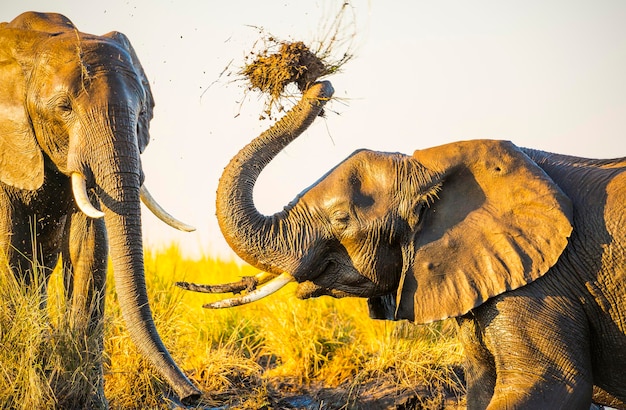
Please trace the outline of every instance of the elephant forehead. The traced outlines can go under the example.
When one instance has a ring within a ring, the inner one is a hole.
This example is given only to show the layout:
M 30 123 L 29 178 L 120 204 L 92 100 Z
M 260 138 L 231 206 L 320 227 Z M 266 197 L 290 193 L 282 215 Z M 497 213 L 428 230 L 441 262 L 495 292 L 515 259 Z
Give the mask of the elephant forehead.
M 404 154 L 379 152 L 366 150 L 359 150 L 340 163 L 308 189 L 302 193 L 300 198 L 312 208 L 318 208 L 328 212 L 342 210 L 346 212 L 357 211 L 363 212 L 367 211 L 370 217 L 374 218 L 378 215 L 386 215 L 402 201 L 403 192 L 407 191 L 404 197 L 419 188 L 414 181 L 424 179 L 407 175 L 419 172 L 409 167 L 410 157 Z
M 123 90 L 136 90 L 122 97 L 127 100 L 131 99 L 135 96 L 144 96 L 143 88 L 139 77 L 131 65 L 126 52 L 114 46 L 85 47 L 85 50 L 93 50 L 80 55 L 68 53 L 48 57 L 44 56 L 40 57 L 40 64 L 36 65 L 36 78 L 47 78 L 39 87 L 31 87 L 35 98 L 52 98 L 64 92 L 74 96 L 83 95 L 91 101 L 120 100 L 119 92 Z
M 351 192 L 382 193 L 387 192 L 396 187 L 398 182 L 397 168 L 398 167 L 396 154 L 389 154 L 370 151 L 359 151 L 340 164 L 327 176 L 325 185 L 341 189 L 347 192 Z
M 67 72 L 71 70 L 84 77 L 93 75 L 95 71 L 105 68 L 110 71 L 124 67 L 132 66 L 132 60 L 127 51 L 112 39 L 79 33 L 79 37 L 72 33 L 51 37 L 40 46 L 41 52 L 37 53 L 35 68 L 45 68 Z
M 331 209 L 344 207 L 371 208 L 382 206 L 388 207 L 393 196 L 392 183 L 386 176 L 378 175 L 379 176 L 351 174 L 330 178 L 319 183 L 316 188 L 311 190 L 306 194 L 305 199 L 317 203 L 324 209 Z

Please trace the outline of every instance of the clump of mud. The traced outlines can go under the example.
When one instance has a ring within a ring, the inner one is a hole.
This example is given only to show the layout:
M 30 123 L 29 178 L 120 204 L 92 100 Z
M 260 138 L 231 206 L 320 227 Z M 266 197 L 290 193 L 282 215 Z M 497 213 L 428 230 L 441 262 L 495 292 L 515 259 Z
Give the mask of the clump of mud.
M 328 25 L 321 30 L 322 34 L 321 39 L 307 44 L 303 41 L 289 40 L 281 40 L 259 28 L 261 39 L 257 41 L 245 59 L 243 68 L 238 73 L 240 77 L 247 85 L 247 90 L 259 92 L 266 97 L 265 114 L 271 118 L 273 111 L 281 112 L 285 110 L 283 103 L 292 99 L 298 92 L 303 93 L 314 83 L 318 80 L 338 72 L 353 56 L 351 49 L 356 32 L 346 31 L 355 24 L 350 18 L 352 7 L 349 2 L 344 2 L 338 10 L 334 13 L 334 17 L 327 19 Z
M 279 50 L 274 53 L 268 54 L 266 49 L 262 54 L 258 55 L 243 68 L 242 75 L 249 80 L 251 89 L 255 89 L 268 94 L 275 100 L 280 98 L 288 84 L 295 83 L 302 93 L 313 83 L 321 77 L 336 71 L 336 67 L 327 65 L 323 60 L 314 53 L 301 41 L 296 42 L 283 42 L 279 44 Z
M 265 47 L 257 53 L 250 53 L 243 68 L 240 73 L 243 78 L 248 84 L 248 90 L 257 91 L 267 96 L 265 114 L 271 118 L 274 107 L 277 111 L 284 111 L 282 101 L 290 98 L 292 94 L 288 89 L 290 84 L 294 84 L 300 92 L 304 92 L 319 79 L 337 72 L 352 56 L 344 53 L 344 57 L 336 61 L 329 61 L 327 53 L 314 52 L 303 41 L 280 41 L 271 36 L 265 42 Z

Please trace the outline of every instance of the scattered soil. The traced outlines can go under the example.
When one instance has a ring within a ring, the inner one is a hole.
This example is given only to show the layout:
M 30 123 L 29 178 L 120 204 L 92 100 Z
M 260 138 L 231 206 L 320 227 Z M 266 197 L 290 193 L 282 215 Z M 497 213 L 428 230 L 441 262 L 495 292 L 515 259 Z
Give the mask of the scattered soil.
M 269 54 L 264 53 L 259 55 L 244 67 L 242 74 L 249 80 L 251 88 L 269 94 L 271 98 L 276 100 L 280 98 L 288 84 L 295 83 L 301 92 L 305 91 L 309 86 L 319 78 L 330 73 L 333 69 L 327 65 L 302 42 L 281 42 L 278 52 Z
M 291 92 L 287 91 L 290 84 L 294 84 L 298 91 L 302 93 L 316 81 L 324 77 L 337 72 L 353 57 L 352 47 L 356 34 L 356 22 L 354 18 L 353 7 L 349 0 L 339 3 L 334 13 L 325 16 L 320 23 L 319 38 L 308 42 L 293 40 L 281 40 L 267 32 L 261 27 L 255 27 L 259 32 L 260 38 L 254 44 L 245 58 L 243 67 L 237 73 L 238 79 L 247 83 L 247 91 L 257 91 L 267 97 L 263 118 L 273 118 L 272 112 L 285 112 L 282 101 L 291 99 L 296 92 L 295 87 Z M 232 73 L 227 67 L 221 75 L 227 72 L 229 77 Z
M 331 62 L 328 57 L 312 50 L 302 41 L 291 42 L 278 40 L 270 35 L 264 42 L 264 49 L 257 53 L 251 53 L 245 65 L 240 73 L 242 79 L 248 83 L 248 90 L 257 91 L 267 96 L 266 106 L 261 119 L 268 117 L 272 118 L 272 110 L 274 109 L 279 112 L 285 111 L 282 101 L 290 98 L 292 93 L 287 91 L 289 85 L 294 84 L 301 93 L 305 91 L 320 78 L 327 76 L 338 71 L 341 65 L 348 61 L 351 56 L 347 55 L 339 61 Z

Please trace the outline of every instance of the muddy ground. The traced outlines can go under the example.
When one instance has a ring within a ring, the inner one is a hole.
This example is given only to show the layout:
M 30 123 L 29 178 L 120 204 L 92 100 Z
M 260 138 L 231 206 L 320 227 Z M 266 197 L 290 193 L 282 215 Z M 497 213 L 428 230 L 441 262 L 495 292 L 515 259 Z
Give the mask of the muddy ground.
M 425 410 L 436 409 L 465 409 L 465 403 L 462 397 L 457 397 L 449 391 L 430 391 L 426 388 L 406 389 L 399 390 L 393 386 L 364 385 L 357 387 L 359 391 L 349 390 L 344 388 L 324 389 L 313 389 L 309 392 L 285 397 L 279 400 L 276 404 L 275 409 L 329 410 L 342 409 L 365 410 L 373 409 L 406 410 L 421 409 Z
M 248 388 L 242 388 L 225 393 L 210 394 L 209 404 L 193 407 L 184 406 L 173 400 L 169 401 L 169 408 L 176 409 L 228 410 L 233 409 L 250 410 L 254 409 L 263 410 L 442 410 L 451 410 L 466 409 L 464 395 L 439 386 L 435 388 L 420 386 L 411 389 L 403 388 L 388 384 L 380 384 L 373 380 L 362 384 L 354 384 L 332 388 L 328 388 L 317 386 L 298 386 L 287 383 L 277 383 L 268 385 L 266 391 L 261 394 Z

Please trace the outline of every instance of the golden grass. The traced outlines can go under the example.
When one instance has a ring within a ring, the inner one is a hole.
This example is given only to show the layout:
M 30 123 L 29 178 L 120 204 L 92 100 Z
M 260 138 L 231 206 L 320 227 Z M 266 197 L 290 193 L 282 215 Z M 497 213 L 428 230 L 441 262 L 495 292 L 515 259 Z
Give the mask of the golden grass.
M 49 298 L 47 307 L 43 304 L 40 290 L 44 283 L 36 283 L 28 289 L 20 285 L 17 280 L 4 269 L 0 274 L 0 408 L 23 409 L 74 408 L 76 403 L 82 403 L 89 399 L 89 387 L 99 370 L 97 363 L 101 357 L 98 348 L 102 331 L 101 326 L 87 337 L 80 336 L 78 332 L 70 330 L 68 313 L 65 304 L 61 304 L 58 298 Z M 61 287 L 56 278 L 51 284 L 57 289 Z
M 358 403 L 381 392 L 388 396 L 408 397 L 421 403 L 422 408 L 442 408 L 445 396 L 464 394 L 458 373 L 461 357 L 461 348 L 450 323 L 444 322 L 428 326 L 369 320 L 365 300 L 323 298 L 304 301 L 296 299 L 291 285 L 258 303 L 225 310 L 207 310 L 200 307 L 206 302 L 217 300 L 219 296 L 187 292 L 172 286 L 175 281 L 214 283 L 236 280 L 257 273 L 250 266 L 209 258 L 191 260 L 182 258 L 176 247 L 146 253 L 146 275 L 150 301 L 160 335 L 176 361 L 205 394 L 202 405 L 244 409 L 279 408 L 280 398 L 305 392 L 319 399 L 326 394 L 324 408 L 358 408 Z M 60 297 L 61 281 L 56 272 L 51 282 L 48 310 L 39 309 L 39 297 L 36 291 L 24 291 L 7 274 L 0 275 L 0 408 L 53 408 L 79 397 L 93 367 L 84 353 L 94 346 L 92 341 L 76 341 L 64 322 L 64 307 Z M 126 331 L 117 303 L 112 278 L 109 274 L 104 332 L 105 354 L 105 393 L 113 409 L 172 408 L 172 404 L 164 396 L 165 385 L 147 362 L 137 352 Z

